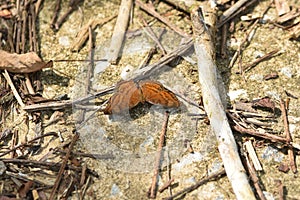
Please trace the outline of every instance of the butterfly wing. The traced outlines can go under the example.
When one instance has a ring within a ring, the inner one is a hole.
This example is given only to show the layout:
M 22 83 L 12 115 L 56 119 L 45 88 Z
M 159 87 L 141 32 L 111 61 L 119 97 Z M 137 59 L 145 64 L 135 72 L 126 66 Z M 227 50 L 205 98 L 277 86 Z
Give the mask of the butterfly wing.
M 178 108 L 180 105 L 180 103 L 174 93 L 167 89 L 160 83 L 156 81 L 144 80 L 146 81 L 140 81 L 139 84 L 140 87 L 142 92 L 143 97 L 146 102 L 157 105 L 161 105 L 167 108 Z
M 136 105 L 142 101 L 142 96 L 141 91 L 134 81 L 130 80 L 131 81 L 124 81 L 119 83 L 116 87 L 115 94 L 111 96 L 105 109 L 103 110 L 104 114 L 118 114 L 126 110 L 128 110 L 136 106 Z

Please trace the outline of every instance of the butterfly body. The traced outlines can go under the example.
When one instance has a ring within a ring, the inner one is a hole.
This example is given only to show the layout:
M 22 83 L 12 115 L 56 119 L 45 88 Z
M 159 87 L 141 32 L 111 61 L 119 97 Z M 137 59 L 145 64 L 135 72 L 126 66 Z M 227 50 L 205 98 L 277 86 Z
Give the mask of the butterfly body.
M 140 103 L 144 103 L 147 102 L 156 105 L 160 105 L 167 108 L 177 108 L 181 105 L 174 93 L 168 90 L 160 83 L 156 81 L 147 80 L 143 80 L 137 81 L 130 80 L 128 81 L 123 81 L 119 83 L 116 87 L 115 92 L 111 97 L 108 102 L 107 107 L 103 110 L 104 114 L 118 114 L 130 109 L 136 106 Z

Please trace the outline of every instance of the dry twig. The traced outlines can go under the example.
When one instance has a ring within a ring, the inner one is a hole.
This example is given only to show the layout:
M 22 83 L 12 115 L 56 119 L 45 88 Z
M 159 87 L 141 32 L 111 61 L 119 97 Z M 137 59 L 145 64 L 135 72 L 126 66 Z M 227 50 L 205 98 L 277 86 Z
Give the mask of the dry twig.
M 284 130 L 286 137 L 286 139 L 288 143 L 292 142 L 292 139 L 291 134 L 289 128 L 289 124 L 287 115 L 287 111 L 285 102 L 282 99 L 280 102 L 280 106 L 283 118 L 284 126 Z M 293 147 L 288 147 L 288 153 L 290 162 L 290 166 L 293 172 L 293 173 L 297 173 L 297 167 L 295 162 L 295 158 L 294 151 Z
M 168 121 L 169 117 L 169 113 L 167 112 L 165 112 L 165 117 L 161 133 L 160 138 L 160 139 L 157 151 L 155 166 L 152 182 L 152 184 L 150 190 L 149 198 L 156 198 L 157 188 L 157 182 L 160 169 L 161 165 L 163 151 L 163 147 L 165 143 L 166 134 L 167 130 Z
M 190 35 L 189 35 L 174 25 L 167 19 L 155 11 L 154 7 L 149 5 L 145 4 L 139 0 L 136 0 L 135 3 L 142 9 L 159 20 L 180 35 L 184 37 L 190 37 Z
M 248 167 L 248 171 L 251 179 L 258 195 L 260 200 L 266 200 L 265 196 L 264 196 L 263 192 L 259 183 L 259 179 L 255 171 L 255 169 L 252 162 L 251 162 L 247 153 L 246 151 L 244 154 L 244 155 L 246 159 L 246 162 Z
M 25 105 L 22 100 L 12 81 L 7 71 L 8 70 L 4 70 L 4 72 L 2 74 L 10 86 L 12 91 L 20 106 L 23 108 Z
M 4 157 L 2 156 L 6 155 L 11 152 L 16 150 L 17 149 L 25 146 L 35 141 L 48 136 L 56 136 L 57 138 L 58 134 L 54 132 L 50 132 L 45 134 L 44 134 L 40 136 L 36 137 L 31 140 L 16 146 L 13 148 L 1 154 L 0 153 L 0 157 Z
M 116 64 L 118 57 L 120 51 L 123 43 L 123 41 L 128 24 L 130 16 L 130 9 L 131 11 L 133 5 L 133 1 L 131 0 L 122 0 L 120 5 L 119 12 L 116 23 L 114 29 L 109 50 L 109 56 L 108 60 L 113 64 Z
M 269 59 L 275 55 L 279 50 L 274 50 L 270 52 L 265 54 L 265 55 L 257 59 L 251 63 L 243 67 L 242 66 L 242 71 L 244 72 L 248 71 L 254 67 L 261 62 Z
M 220 28 L 222 26 L 231 19 L 243 11 L 248 7 L 255 3 L 258 0 L 250 0 L 252 1 L 244 0 L 240 0 L 237 2 L 227 10 L 223 13 L 217 26 L 217 28 Z
M 101 26 L 106 23 L 110 21 L 116 17 L 118 15 L 114 15 L 103 19 L 95 20 L 97 19 L 91 19 L 88 23 L 88 24 L 82 27 L 78 33 L 76 37 L 70 47 L 71 51 L 76 51 L 76 52 L 80 50 L 80 49 L 87 40 L 89 36 L 89 28 L 90 26 L 93 31 L 97 26 Z M 69 60 L 68 60 L 69 62 L 71 61 Z M 74 61 L 79 61 L 77 60 L 76 60 Z
M 76 142 L 79 137 L 79 133 L 75 133 L 75 135 L 73 137 L 72 141 L 69 146 L 68 151 L 61 165 L 60 169 L 58 173 L 57 178 L 55 182 L 49 198 L 51 200 L 53 200 L 57 189 L 58 189 L 63 173 L 67 164 L 67 160 L 68 161 L 71 154 L 72 149 Z
M 193 11 L 191 17 L 193 26 L 195 45 L 195 50 L 198 62 L 198 71 L 203 97 L 204 107 L 209 118 L 212 129 L 218 141 L 218 146 L 219 152 L 223 161 L 227 176 L 232 186 L 237 199 L 256 199 L 249 184 L 248 179 L 238 153 L 236 144 L 224 109 L 218 87 L 219 89 L 217 78 L 216 66 L 214 62 L 215 53 L 212 37 L 208 29 L 203 17 L 202 11 L 200 8 Z M 215 24 L 210 24 L 210 27 L 215 27 Z M 213 23 L 216 20 L 212 19 Z
M 225 170 L 223 169 L 219 171 L 204 178 L 200 180 L 200 181 L 193 185 L 180 191 L 173 195 L 167 198 L 162 199 L 165 200 L 172 200 L 176 198 L 177 197 L 181 196 L 185 194 L 193 191 L 206 183 L 210 181 L 215 180 L 225 174 Z

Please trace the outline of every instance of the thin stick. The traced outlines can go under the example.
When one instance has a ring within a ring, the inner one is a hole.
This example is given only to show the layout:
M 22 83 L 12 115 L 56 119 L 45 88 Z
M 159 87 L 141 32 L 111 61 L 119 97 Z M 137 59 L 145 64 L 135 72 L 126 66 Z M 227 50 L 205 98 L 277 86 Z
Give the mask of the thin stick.
M 246 158 L 252 161 L 252 165 L 253 165 L 255 170 L 258 171 L 262 171 L 262 167 L 260 163 L 256 153 L 255 151 L 252 143 L 250 139 L 249 141 L 246 141 L 243 145 L 245 149 L 248 153 Z
M 190 11 L 192 6 L 187 6 L 185 3 L 185 1 L 179 0 L 162 0 L 171 5 L 180 11 L 184 11 L 186 14 L 190 14 Z M 193 3 L 195 3 L 194 1 Z M 190 1 L 189 2 L 190 4 Z
M 287 142 L 292 142 L 292 139 L 291 134 L 289 128 L 289 124 L 287 114 L 286 106 L 285 102 L 281 99 L 280 104 L 280 106 L 283 118 L 284 126 L 284 130 L 286 137 Z M 290 163 L 290 166 L 294 174 L 297 173 L 297 167 L 295 162 L 295 158 L 294 151 L 292 147 L 289 147 L 288 150 L 289 159 Z
M 217 28 L 221 27 L 222 26 L 228 21 L 243 11 L 248 7 L 257 1 L 258 0 L 253 0 L 249 2 L 248 0 L 240 0 L 237 2 L 227 10 L 224 12 L 220 18 L 220 22 L 218 23 Z M 243 6 L 246 2 L 247 4 L 244 6 Z
M 91 62 L 91 60 L 85 60 L 77 59 L 79 60 L 71 59 L 67 59 L 69 60 L 63 59 L 59 59 L 55 60 L 49 60 L 55 62 Z M 106 59 L 94 59 L 94 61 L 97 61 L 95 62 L 100 61 L 109 61 Z M 45 62 L 49 62 L 49 61 L 45 61 Z
M 132 75 L 132 78 L 139 79 L 143 79 L 152 75 L 160 70 L 162 70 L 166 65 L 179 56 L 183 55 L 186 52 L 193 46 L 193 39 L 191 38 L 189 38 L 185 43 L 181 45 L 176 49 L 171 52 L 170 52 L 165 56 L 164 56 L 157 62 L 141 69 L 136 70 Z
M 41 5 L 43 0 L 37 0 L 37 2 L 35 4 L 35 12 L 37 16 L 40 10 Z
M 28 30 L 31 31 L 32 31 L 32 35 L 33 39 L 32 38 L 33 46 L 33 51 L 36 52 L 38 51 L 38 44 L 37 39 L 36 26 L 37 28 L 36 23 L 36 17 L 35 8 L 33 4 L 30 5 L 30 11 L 32 16 L 31 20 L 32 18 L 32 30 Z
M 222 25 L 222 34 L 221 41 L 220 52 L 221 56 L 223 59 L 227 58 L 227 37 L 228 29 L 228 25 L 226 22 L 226 25 L 225 23 L 223 27 Z
M 114 29 L 109 50 L 110 55 L 109 56 L 109 60 L 112 64 L 116 64 L 118 57 L 120 51 L 123 43 L 123 41 L 128 24 L 130 16 L 130 10 L 132 9 L 133 1 L 134 0 L 122 0 L 120 5 L 119 12 L 116 23 Z
M 200 180 L 200 181 L 193 185 L 180 191 L 173 195 L 167 198 L 162 199 L 165 200 L 171 200 L 175 199 L 175 198 L 185 194 L 193 191 L 200 187 L 200 186 L 205 184 L 206 183 L 210 181 L 215 180 L 221 176 L 225 174 L 225 170 L 223 169 L 219 171 L 204 178 Z
M 238 125 L 235 125 L 231 127 L 233 128 L 233 129 L 241 133 L 244 133 L 261 138 L 262 138 L 276 142 L 279 142 L 283 144 L 288 145 L 286 138 L 283 138 L 283 137 L 268 133 L 261 133 L 257 131 L 244 128 Z
M 28 74 L 25 74 L 25 83 L 28 90 L 29 94 L 34 95 L 35 93 L 35 92 L 32 86 L 31 81 Z
M 53 29 L 55 27 L 55 23 L 57 20 L 59 11 L 60 11 L 61 0 L 56 0 L 54 13 L 52 18 L 51 20 L 50 27 Z
M 32 15 L 28 15 L 28 31 L 29 43 L 30 51 L 33 51 L 33 38 L 32 34 L 33 36 L 32 29 L 33 29 L 32 26 L 33 28 L 32 23 Z
M 92 28 L 90 25 L 89 30 L 89 58 L 90 62 L 87 69 L 85 82 L 84 85 L 85 87 L 83 89 L 82 94 L 85 96 L 89 94 L 91 82 L 90 81 L 92 77 L 94 66 L 94 62 L 93 60 L 94 56 L 93 39 Z M 80 110 L 79 117 L 77 121 L 79 123 L 84 120 L 85 112 L 84 110 Z
M 21 38 L 22 26 L 22 22 L 21 20 L 17 20 L 16 27 L 16 33 L 15 37 L 16 35 L 14 42 L 15 40 L 15 45 L 16 53 L 20 53 L 20 46 Z M 17 11 L 18 9 L 18 15 L 21 16 L 21 8 L 23 7 L 20 7 L 20 1 L 18 0 L 17 3 L 18 6 L 19 4 Z
M 90 100 L 94 99 L 98 97 L 103 96 L 113 91 L 114 90 L 114 86 L 107 88 L 95 93 L 96 94 L 90 94 L 86 96 L 78 98 L 79 99 L 73 100 L 64 100 L 56 102 L 50 102 L 37 104 L 29 105 L 26 106 L 22 109 L 28 112 L 38 111 L 43 110 L 56 110 L 68 107 L 70 107 L 74 104 L 78 104 L 83 103 Z
M 4 162 L 5 163 L 10 163 L 37 168 L 42 168 L 57 172 L 60 168 L 62 164 L 58 162 L 48 162 L 32 160 L 18 159 L 0 159 L 0 161 Z M 65 169 L 69 169 L 75 171 L 79 173 L 82 172 L 82 168 L 80 167 L 76 167 L 72 165 L 67 165 L 66 164 Z M 92 175 L 95 177 L 99 177 L 99 176 L 96 172 L 89 169 L 87 169 L 87 173 Z
M 152 39 L 161 50 L 164 56 L 165 55 L 167 54 L 167 53 L 165 49 L 159 40 L 159 37 L 157 37 L 152 28 L 151 28 L 143 17 L 140 17 L 145 27 L 145 31 L 148 36 Z
M 145 4 L 139 0 L 136 0 L 135 2 L 138 6 L 149 14 L 156 18 L 163 23 L 180 35 L 184 37 L 190 37 L 190 35 L 189 35 L 177 27 L 173 24 L 166 18 L 162 16 L 158 13 L 155 10 L 153 6 L 148 6 L 150 5 Z
M 11 152 L 10 157 L 10 158 L 14 158 L 15 152 L 16 151 L 12 149 L 16 149 L 14 148 L 16 143 L 17 143 L 18 137 L 18 130 L 16 130 L 13 132 L 13 136 L 12 140 L 10 154 Z
M 155 166 L 154 171 L 151 188 L 150 189 L 150 193 L 149 198 L 156 198 L 157 188 L 157 182 L 160 169 L 161 165 L 163 151 L 163 147 L 165 143 L 165 139 L 166 135 L 168 122 L 169 116 L 169 112 L 165 112 L 165 117 L 161 133 L 160 138 L 160 139 L 157 151 Z
M 85 157 L 96 159 L 115 159 L 115 156 L 112 154 L 102 154 L 88 153 L 76 152 L 72 152 L 73 157 L 74 156 Z M 55 149 L 54 153 L 59 153 L 66 154 L 66 151 L 65 150 Z
M 3 156 L 8 154 L 13 151 L 14 151 L 19 148 L 26 146 L 35 141 L 48 136 L 54 136 L 58 137 L 58 134 L 54 132 L 51 132 L 44 134 L 34 138 L 32 140 L 28 141 L 25 143 L 20 144 L 9 150 L 1 154 L 0 153 L 0 157 L 4 157 Z
M 118 15 L 113 15 L 111 16 L 106 18 L 100 19 L 91 19 L 88 23 L 88 24 L 82 27 L 78 33 L 76 37 L 72 43 L 70 48 L 71 50 L 76 52 L 80 50 L 80 49 L 86 41 L 88 39 L 89 35 L 89 27 L 91 27 L 93 31 L 97 26 L 101 26 L 106 23 L 110 21 L 116 17 Z
M 247 71 L 248 71 L 254 67 L 261 62 L 266 60 L 274 56 L 279 50 L 274 50 L 257 59 L 248 65 L 243 67 L 242 66 L 242 71 L 246 72 Z
M 172 183 L 173 181 L 174 183 L 174 178 L 173 178 L 169 180 L 164 184 L 163 185 L 158 191 L 161 193 L 166 189 L 169 188 Z
M 245 150 L 244 154 L 248 168 L 248 169 L 250 176 L 251 179 L 258 195 L 260 200 L 266 200 L 266 198 L 263 193 L 263 192 L 259 183 L 259 179 L 255 171 L 255 169 L 252 162 L 250 160 L 248 155 L 246 151 Z
M 227 175 L 237 199 L 243 199 L 254 200 L 256 199 L 249 183 L 247 175 L 241 161 L 233 135 L 228 121 L 219 90 L 220 87 L 217 80 L 217 67 L 214 61 L 215 55 L 215 51 L 212 36 L 210 33 L 214 33 L 212 29 L 208 30 L 207 24 L 210 24 L 210 27 L 215 27 L 215 24 L 208 23 L 209 21 L 214 22 L 216 15 L 212 15 L 205 22 L 204 19 L 201 8 L 193 11 L 191 15 L 193 26 L 194 37 L 195 43 L 194 47 L 198 62 L 198 67 L 199 81 L 201 85 L 204 106 L 212 128 L 218 142 L 218 147 Z M 208 13 L 215 13 L 209 8 L 205 11 Z
M 57 21 L 54 25 L 54 30 L 56 30 L 57 31 L 65 20 L 66 20 L 67 16 L 69 16 L 77 7 L 77 5 L 82 1 L 80 0 L 71 0 L 70 3 L 68 10 L 65 12 L 61 18 L 57 20 Z
M 8 70 L 4 70 L 4 72 L 2 74 L 10 86 L 11 89 L 13 93 L 19 104 L 22 108 L 26 106 L 25 105 L 22 100 L 15 87 L 7 71 Z
M 71 154 L 72 149 L 76 142 L 79 137 L 79 133 L 75 133 L 75 135 L 73 137 L 72 141 L 69 146 L 67 153 L 61 165 L 60 169 L 58 173 L 57 178 L 55 182 L 49 198 L 51 200 L 55 199 L 54 198 L 54 196 L 59 185 L 64 171 L 67 164 L 67 160 L 68 161 Z
M 26 29 L 28 25 L 27 24 L 27 11 L 25 8 L 22 12 L 22 20 L 23 24 L 22 28 L 21 41 L 21 45 L 22 45 L 21 49 L 21 53 L 25 53 L 25 47 L 26 43 L 25 39 Z

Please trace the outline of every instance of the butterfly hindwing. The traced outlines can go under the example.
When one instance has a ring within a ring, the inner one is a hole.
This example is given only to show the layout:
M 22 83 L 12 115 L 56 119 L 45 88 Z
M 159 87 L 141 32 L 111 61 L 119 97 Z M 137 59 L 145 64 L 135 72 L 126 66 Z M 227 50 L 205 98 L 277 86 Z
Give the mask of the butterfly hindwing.
M 156 81 L 144 80 L 146 81 L 141 81 L 139 82 L 139 86 L 141 89 L 144 100 L 149 103 L 157 105 L 161 105 L 168 108 L 178 108 L 180 105 L 180 103 L 175 94 L 167 89 L 160 83 Z

